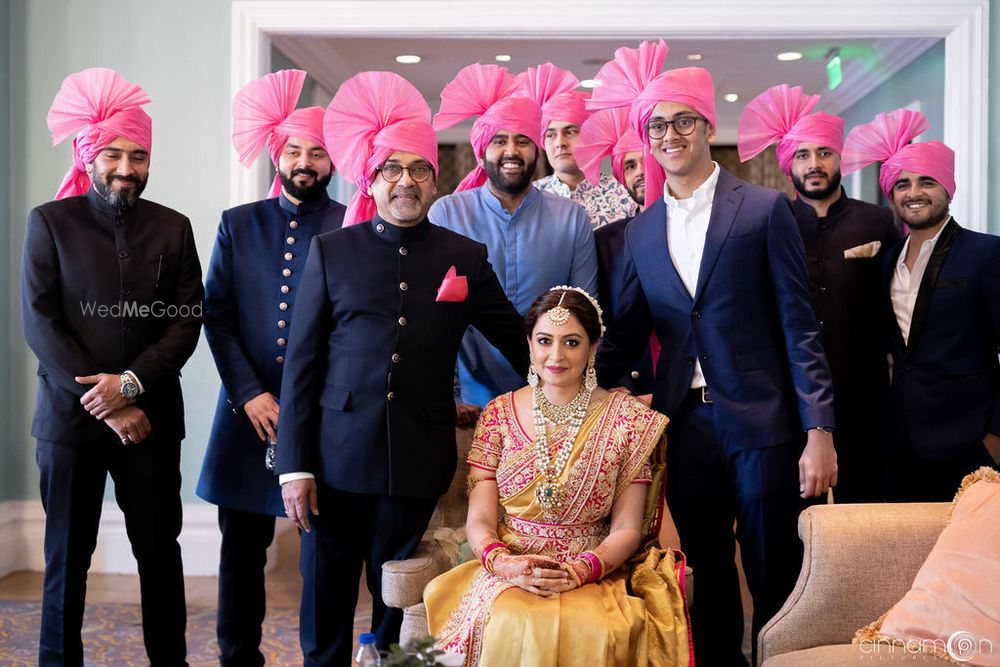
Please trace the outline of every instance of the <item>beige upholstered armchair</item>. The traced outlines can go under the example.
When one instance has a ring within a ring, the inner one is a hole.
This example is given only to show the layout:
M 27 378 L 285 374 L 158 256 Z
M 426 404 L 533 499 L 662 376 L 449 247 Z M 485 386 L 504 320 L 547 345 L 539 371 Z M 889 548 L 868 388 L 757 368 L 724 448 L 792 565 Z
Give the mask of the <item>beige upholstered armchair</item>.
M 450 558 L 431 536 L 435 529 L 440 527 L 457 528 L 465 525 L 468 503 L 466 493 L 466 479 L 468 472 L 466 461 L 474 432 L 474 428 L 457 428 L 458 462 L 455 476 L 449 489 L 440 499 L 425 536 L 412 558 L 383 564 L 382 581 L 383 601 L 388 607 L 404 609 L 404 619 L 400 634 L 400 643 L 404 644 L 413 639 L 419 639 L 428 635 L 426 611 L 422 599 L 424 587 L 435 577 L 451 568 Z
M 798 529 L 805 548 L 802 568 L 796 586 L 783 607 L 763 628 L 757 637 L 759 659 L 764 667 L 840 667 L 845 665 L 896 662 L 927 664 L 949 664 L 934 657 L 881 647 L 851 645 L 851 640 L 858 629 L 876 620 L 904 596 L 948 521 L 950 503 L 912 503 L 908 504 L 865 504 L 821 505 L 810 507 L 800 515 Z

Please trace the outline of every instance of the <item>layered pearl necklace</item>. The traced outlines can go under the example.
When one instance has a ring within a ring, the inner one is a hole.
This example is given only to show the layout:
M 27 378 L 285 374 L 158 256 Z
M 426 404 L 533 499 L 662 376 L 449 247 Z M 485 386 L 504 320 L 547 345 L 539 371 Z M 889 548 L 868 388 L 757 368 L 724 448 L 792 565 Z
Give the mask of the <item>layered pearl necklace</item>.
M 569 459 L 576 438 L 583 423 L 593 390 L 583 385 L 577 395 L 567 404 L 560 406 L 554 405 L 547 399 L 539 386 L 533 387 L 532 404 L 535 430 L 536 460 L 536 470 L 541 477 L 535 491 L 535 496 L 546 517 L 550 519 L 556 518 L 563 505 L 563 491 L 558 480 Z M 546 429 L 546 421 L 556 426 L 569 424 L 564 437 L 552 459 L 549 455 L 549 445 Z

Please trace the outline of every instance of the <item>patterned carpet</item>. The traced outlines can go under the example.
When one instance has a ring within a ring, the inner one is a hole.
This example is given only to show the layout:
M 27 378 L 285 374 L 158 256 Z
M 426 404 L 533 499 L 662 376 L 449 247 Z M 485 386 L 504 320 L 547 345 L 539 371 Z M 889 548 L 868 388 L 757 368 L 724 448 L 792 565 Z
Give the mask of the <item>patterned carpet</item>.
M 143 647 L 139 606 L 128 604 L 95 604 L 87 606 L 83 625 L 83 639 L 86 665 L 104 666 L 148 665 L 148 660 Z M 40 602 L 0 601 L 0 665 L 18 667 L 37 666 Z M 293 608 L 269 609 L 264 625 L 262 648 L 267 664 L 281 667 L 303 664 L 298 642 L 298 610 Z M 215 638 L 215 608 L 188 606 L 187 633 L 188 660 L 192 667 L 218 665 L 218 650 Z M 355 636 L 370 629 L 370 609 L 360 610 L 355 619 Z

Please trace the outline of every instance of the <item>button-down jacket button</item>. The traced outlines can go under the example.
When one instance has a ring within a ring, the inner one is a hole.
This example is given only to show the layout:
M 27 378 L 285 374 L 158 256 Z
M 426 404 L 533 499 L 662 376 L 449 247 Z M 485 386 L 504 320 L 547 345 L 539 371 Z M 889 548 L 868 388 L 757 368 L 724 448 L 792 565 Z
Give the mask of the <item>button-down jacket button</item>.
M 702 315 L 700 311 L 695 311 L 692 313 L 692 317 L 696 320 L 700 320 Z
M 289 245 L 294 245 L 296 241 L 295 237 L 290 236 L 286 238 L 286 243 Z
M 292 273 L 291 269 L 287 268 L 286 268 L 282 270 L 282 275 L 285 277 L 289 277 L 293 274 Z
M 278 304 L 279 310 L 284 311 L 288 309 L 288 305 L 286 302 L 282 302 Z
M 234 415 L 238 415 L 239 413 L 237 409 L 233 407 L 232 412 Z
M 280 328 L 284 328 L 288 325 L 287 324 L 285 320 L 279 320 L 276 325 Z
M 385 227 L 383 223 L 377 223 L 376 227 L 376 231 L 379 233 L 383 233 L 385 229 Z
M 395 397 L 395 396 L 394 392 L 391 391 L 387 393 L 387 400 L 392 401 Z
M 122 291 L 122 296 L 126 297 L 130 296 L 131 292 L 131 290 L 125 287 Z
M 632 379 L 638 379 L 640 375 L 639 371 L 633 370 L 630 375 Z
M 408 287 L 408 283 L 404 281 L 399 284 L 399 289 L 402 291 L 407 291 L 409 286 Z
M 297 221 L 293 220 L 289 223 L 290 228 L 292 229 L 296 229 L 299 227 L 299 223 Z
M 278 346 L 285 346 L 287 341 L 283 338 L 277 338 L 276 342 Z
M 286 294 L 290 291 L 290 287 L 287 285 L 282 285 L 280 289 L 281 293 Z
M 394 363 L 398 363 L 401 359 L 401 356 L 397 353 L 393 353 L 391 357 L 391 361 Z
M 408 254 L 408 250 L 405 246 L 401 246 L 399 249 L 399 254 L 405 256 Z
M 400 326 L 406 326 L 408 322 L 407 318 L 404 316 L 402 316 L 398 318 L 398 322 Z
M 823 286 L 820 286 L 818 291 L 819 291 L 820 294 L 824 294 L 828 291 L 827 287 Z
M 285 359 L 284 357 L 279 355 L 275 359 L 276 363 L 280 365 L 284 363 Z
M 120 259 L 125 259 L 129 257 L 129 251 L 125 250 L 120 250 L 122 251 L 119 251 L 118 255 Z
M 291 261 L 294 257 L 294 255 L 290 252 L 288 252 L 284 254 L 284 259 L 287 261 Z

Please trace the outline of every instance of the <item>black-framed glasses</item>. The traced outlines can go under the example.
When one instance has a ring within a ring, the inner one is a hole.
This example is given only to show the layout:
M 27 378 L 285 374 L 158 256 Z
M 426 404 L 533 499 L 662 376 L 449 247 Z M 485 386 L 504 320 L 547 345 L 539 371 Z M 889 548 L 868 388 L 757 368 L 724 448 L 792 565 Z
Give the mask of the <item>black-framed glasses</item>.
M 428 164 L 419 163 L 409 166 L 404 166 L 393 163 L 388 163 L 375 168 L 387 182 L 392 183 L 398 182 L 401 178 L 404 170 L 408 172 L 411 178 L 414 182 L 419 183 L 426 181 L 433 173 L 433 168 Z
M 658 120 L 652 120 L 646 124 L 646 130 L 647 136 L 651 139 L 661 139 L 666 136 L 669 127 L 672 125 L 674 130 L 678 135 L 685 136 L 692 134 L 699 120 L 707 122 L 707 119 L 699 116 L 680 116 L 671 121 L 656 119 Z

